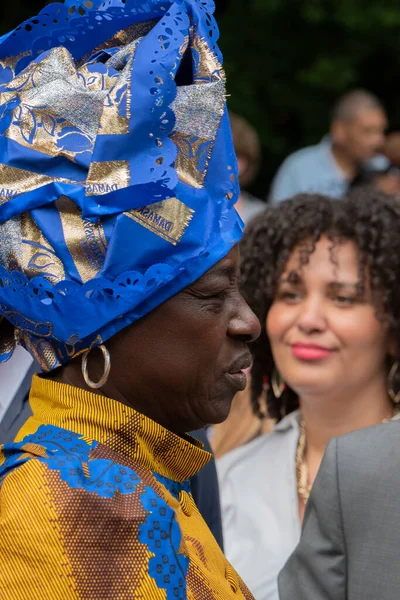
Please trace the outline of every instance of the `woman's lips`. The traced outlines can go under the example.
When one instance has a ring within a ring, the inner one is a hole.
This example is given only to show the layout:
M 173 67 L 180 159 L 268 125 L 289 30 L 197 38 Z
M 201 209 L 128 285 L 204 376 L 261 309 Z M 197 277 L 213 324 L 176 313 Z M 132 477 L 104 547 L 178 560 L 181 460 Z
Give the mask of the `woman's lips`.
M 243 391 L 246 388 L 247 384 L 247 376 L 245 371 L 240 371 L 242 372 L 232 373 L 227 373 L 226 376 L 227 380 L 229 381 L 231 385 L 239 391 Z
M 295 358 L 306 361 L 316 361 L 325 359 L 331 356 L 333 352 L 331 349 L 313 344 L 308 344 L 296 343 L 291 345 L 292 354 Z
M 225 376 L 231 385 L 238 391 L 242 391 L 246 388 L 247 384 L 247 378 L 250 372 L 252 363 L 252 357 L 249 351 L 243 355 L 233 362 L 228 373 L 225 374 Z

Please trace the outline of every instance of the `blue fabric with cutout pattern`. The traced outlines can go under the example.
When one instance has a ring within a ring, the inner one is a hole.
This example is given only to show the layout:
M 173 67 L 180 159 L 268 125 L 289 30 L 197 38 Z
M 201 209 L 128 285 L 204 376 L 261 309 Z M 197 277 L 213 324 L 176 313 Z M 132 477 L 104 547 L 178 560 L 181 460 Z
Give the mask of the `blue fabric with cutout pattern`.
M 0 38 L 0 343 L 0 361 L 9 359 L 16 344 L 25 345 L 46 372 L 69 361 L 73 356 L 103 342 L 193 282 L 229 252 L 241 238 L 243 225 L 233 206 L 238 196 L 237 171 L 225 101 L 226 91 L 222 60 L 217 44 L 218 30 L 212 14 L 215 6 L 208 0 L 149 0 L 109 0 L 99 5 L 87 0 L 68 0 L 47 6 L 39 15 Z

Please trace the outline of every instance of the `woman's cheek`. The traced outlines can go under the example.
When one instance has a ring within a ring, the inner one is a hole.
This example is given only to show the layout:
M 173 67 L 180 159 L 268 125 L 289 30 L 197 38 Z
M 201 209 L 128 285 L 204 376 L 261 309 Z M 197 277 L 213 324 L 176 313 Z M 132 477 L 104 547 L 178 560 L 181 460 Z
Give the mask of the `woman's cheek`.
M 290 327 L 293 320 L 293 316 L 290 307 L 280 305 L 279 303 L 274 303 L 271 307 L 266 319 L 266 329 L 268 337 L 272 340 L 276 340 L 282 337 Z

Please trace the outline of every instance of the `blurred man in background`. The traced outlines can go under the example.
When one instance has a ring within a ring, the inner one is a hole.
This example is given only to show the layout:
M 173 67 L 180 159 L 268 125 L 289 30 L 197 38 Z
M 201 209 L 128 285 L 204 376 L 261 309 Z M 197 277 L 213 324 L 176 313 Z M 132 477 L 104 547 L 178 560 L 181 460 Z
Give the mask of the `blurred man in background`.
M 254 181 L 260 168 L 261 156 L 261 147 L 258 134 L 254 127 L 246 120 L 242 117 L 230 111 L 229 114 L 235 151 L 238 162 L 239 183 L 241 190 L 239 198 L 236 204 L 236 209 L 244 222 L 246 224 L 255 216 L 265 208 L 265 202 L 255 197 L 246 190 Z
M 361 169 L 384 170 L 390 165 L 387 158 L 379 154 L 383 150 L 385 129 L 387 128 L 387 119 L 385 111 L 379 100 L 372 94 L 363 90 L 354 90 L 340 99 L 333 111 L 329 136 L 324 137 L 318 145 L 308 147 L 298 151 L 288 157 L 281 166 L 272 184 L 269 202 L 276 203 L 289 198 L 299 193 L 314 193 L 323 194 L 336 198 L 342 198 L 346 193 L 350 184 L 359 173 Z

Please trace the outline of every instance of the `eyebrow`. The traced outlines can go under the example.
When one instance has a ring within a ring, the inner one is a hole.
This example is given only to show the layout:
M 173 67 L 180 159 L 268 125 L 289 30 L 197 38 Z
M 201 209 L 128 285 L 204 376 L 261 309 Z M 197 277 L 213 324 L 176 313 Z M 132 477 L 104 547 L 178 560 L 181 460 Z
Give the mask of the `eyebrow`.
M 331 287 L 335 289 L 341 289 L 350 288 L 354 289 L 358 291 L 360 283 L 361 282 L 345 282 L 335 281 L 329 283 L 329 287 Z
M 351 282 L 339 281 L 334 281 L 328 282 L 327 286 L 334 289 L 339 289 L 352 288 L 358 290 L 360 283 L 359 281 L 355 282 Z M 299 285 L 303 282 L 303 278 L 299 274 L 295 273 L 289 274 L 285 277 L 280 279 L 279 284 L 284 284 Z
M 204 274 L 204 277 L 225 276 L 230 278 L 234 276 L 240 277 L 240 268 L 235 266 L 231 264 L 225 265 L 216 265 Z

